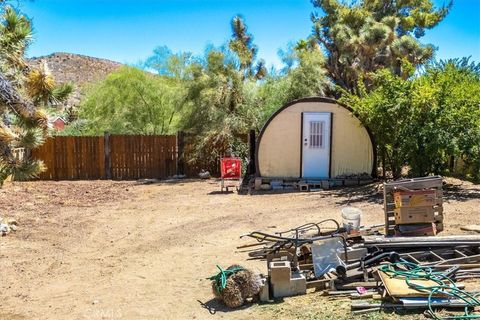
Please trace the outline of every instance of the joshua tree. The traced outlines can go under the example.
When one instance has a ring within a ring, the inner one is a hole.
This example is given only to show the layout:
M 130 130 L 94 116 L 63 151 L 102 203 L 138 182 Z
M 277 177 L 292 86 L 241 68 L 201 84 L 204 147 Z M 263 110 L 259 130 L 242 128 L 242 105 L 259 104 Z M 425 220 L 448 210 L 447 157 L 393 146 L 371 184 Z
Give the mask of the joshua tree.
M 48 132 L 48 124 L 47 115 L 43 108 L 50 106 L 54 102 L 59 102 L 67 98 L 73 88 L 71 84 L 56 86 L 55 82 L 46 65 L 42 64 L 38 69 L 30 69 L 24 59 L 25 52 L 31 41 L 32 30 L 30 21 L 24 16 L 3 1 L 0 1 L 1 14 L 0 19 L 0 186 L 10 174 L 17 180 L 23 180 L 33 177 L 43 169 L 43 164 L 31 158 L 28 151 L 42 144 Z M 16 148 L 23 148 L 27 151 L 22 158 L 16 157 L 13 151 Z
M 407 77 L 410 71 L 403 65 L 410 65 L 416 67 L 429 61 L 433 56 L 435 49 L 432 45 L 422 45 L 418 39 L 422 37 L 426 30 L 434 27 L 443 20 L 448 13 L 451 3 L 436 10 L 431 0 L 363 0 L 347 3 L 337 0 L 312 0 L 313 5 L 322 10 L 323 14 L 312 13 L 312 20 L 314 24 L 313 36 L 325 50 L 327 57 L 326 66 L 330 77 L 337 85 L 351 92 L 355 91 L 358 80 L 363 80 L 368 87 L 373 83 L 369 78 L 371 73 L 384 68 L 389 69 L 397 75 Z
M 247 27 L 242 17 L 236 16 L 231 20 L 232 37 L 229 43 L 229 47 L 236 55 L 240 64 L 239 68 L 245 78 L 249 78 L 262 79 L 267 74 L 264 61 L 262 60 L 258 61 L 256 65 L 254 64 L 258 50 L 258 47 L 253 42 L 253 36 L 248 33 Z

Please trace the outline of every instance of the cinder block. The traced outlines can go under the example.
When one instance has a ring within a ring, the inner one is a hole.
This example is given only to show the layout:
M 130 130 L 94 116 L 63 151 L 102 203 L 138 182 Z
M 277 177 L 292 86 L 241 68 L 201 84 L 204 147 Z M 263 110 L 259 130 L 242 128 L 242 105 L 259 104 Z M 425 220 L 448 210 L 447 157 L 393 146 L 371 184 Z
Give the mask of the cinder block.
M 298 186 L 299 186 L 299 190 L 302 191 L 309 191 L 309 185 L 305 183 L 299 183 Z
M 259 298 L 261 302 L 267 302 L 270 300 L 269 283 L 268 279 L 266 278 L 262 278 L 261 281 L 262 285 L 261 283 L 260 289 Z
M 357 179 L 345 179 L 344 181 L 344 185 L 347 186 L 354 186 L 359 184 L 359 180 Z
M 254 189 L 257 190 L 261 190 L 262 180 L 262 178 L 255 178 L 254 183 Z
M 270 262 L 269 271 L 270 279 L 272 283 L 280 283 L 284 282 L 288 283 L 290 280 L 291 269 L 290 265 L 290 261 L 272 261 L 274 262 Z
M 295 272 L 291 274 L 290 284 L 291 282 L 291 291 L 292 295 L 295 295 L 306 294 L 306 277 L 302 274 L 298 272 Z
M 260 187 L 261 190 L 270 190 L 271 188 L 270 184 L 268 183 L 264 183 L 266 184 L 262 184 Z
M 304 275 L 298 272 L 296 272 L 291 274 L 291 279 L 287 282 L 272 282 L 272 289 L 274 298 L 279 298 L 298 295 L 306 294 L 306 279 Z
M 368 251 L 366 248 L 359 248 L 351 249 L 350 246 L 347 250 L 348 260 L 349 262 L 353 261 L 357 261 L 361 259 L 365 256 L 367 255 Z M 345 261 L 345 255 L 344 251 L 342 251 L 339 253 L 339 257 L 344 261 Z
M 339 179 L 333 179 L 329 181 L 330 186 L 331 188 L 336 187 L 344 186 L 343 185 L 343 180 Z
M 329 180 L 323 180 L 322 179 L 321 184 L 322 189 L 330 189 L 330 184 Z

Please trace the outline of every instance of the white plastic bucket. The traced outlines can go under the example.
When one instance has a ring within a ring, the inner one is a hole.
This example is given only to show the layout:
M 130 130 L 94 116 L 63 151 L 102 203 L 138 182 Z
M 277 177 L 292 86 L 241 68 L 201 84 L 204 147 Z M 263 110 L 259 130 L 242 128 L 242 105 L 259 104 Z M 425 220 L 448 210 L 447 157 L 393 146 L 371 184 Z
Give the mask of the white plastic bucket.
M 360 226 L 362 212 L 360 209 L 352 207 L 346 207 L 341 210 L 342 214 L 342 218 L 343 226 L 348 230 L 346 231 L 358 230 Z

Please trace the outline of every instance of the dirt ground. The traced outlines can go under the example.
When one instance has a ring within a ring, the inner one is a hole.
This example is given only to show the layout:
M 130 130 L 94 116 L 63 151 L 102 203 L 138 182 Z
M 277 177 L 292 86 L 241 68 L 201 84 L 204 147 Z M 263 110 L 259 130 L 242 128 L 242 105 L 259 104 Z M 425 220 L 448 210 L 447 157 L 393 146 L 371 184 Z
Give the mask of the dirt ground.
M 166 182 L 146 185 L 135 182 L 88 181 L 70 182 L 38 182 L 16 183 L 0 189 L 0 217 L 17 219 L 20 230 L 0 238 L 0 319 L 10 320 L 37 319 L 271 319 L 350 319 L 348 300 L 329 300 L 318 293 L 288 299 L 273 304 L 249 305 L 239 310 L 230 311 L 213 301 L 209 281 L 204 278 L 216 273 L 216 263 L 224 267 L 237 262 L 266 274 L 266 263 L 259 261 L 247 261 L 247 255 L 236 251 L 236 246 L 250 241 L 238 239 L 240 235 L 253 230 L 275 231 L 292 227 L 306 222 L 315 222 L 328 218 L 340 219 L 340 209 L 349 204 L 363 210 L 363 224 L 383 223 L 382 197 L 377 185 L 328 191 L 252 195 L 220 194 L 218 182 L 211 180 Z M 459 230 L 459 226 L 480 222 L 480 186 L 450 178 L 445 195 L 445 234 L 466 233 Z M 370 315 L 368 319 L 392 319 L 398 316 L 381 313 Z

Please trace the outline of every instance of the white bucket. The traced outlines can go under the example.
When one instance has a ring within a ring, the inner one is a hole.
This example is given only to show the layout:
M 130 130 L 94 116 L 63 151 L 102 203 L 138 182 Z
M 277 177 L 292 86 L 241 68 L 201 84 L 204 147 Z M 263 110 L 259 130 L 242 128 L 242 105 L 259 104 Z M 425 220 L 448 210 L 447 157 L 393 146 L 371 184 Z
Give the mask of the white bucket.
M 352 207 L 346 207 L 341 210 L 342 214 L 342 219 L 343 225 L 347 230 L 349 232 L 353 230 L 358 230 L 360 226 L 362 212 L 360 209 Z

